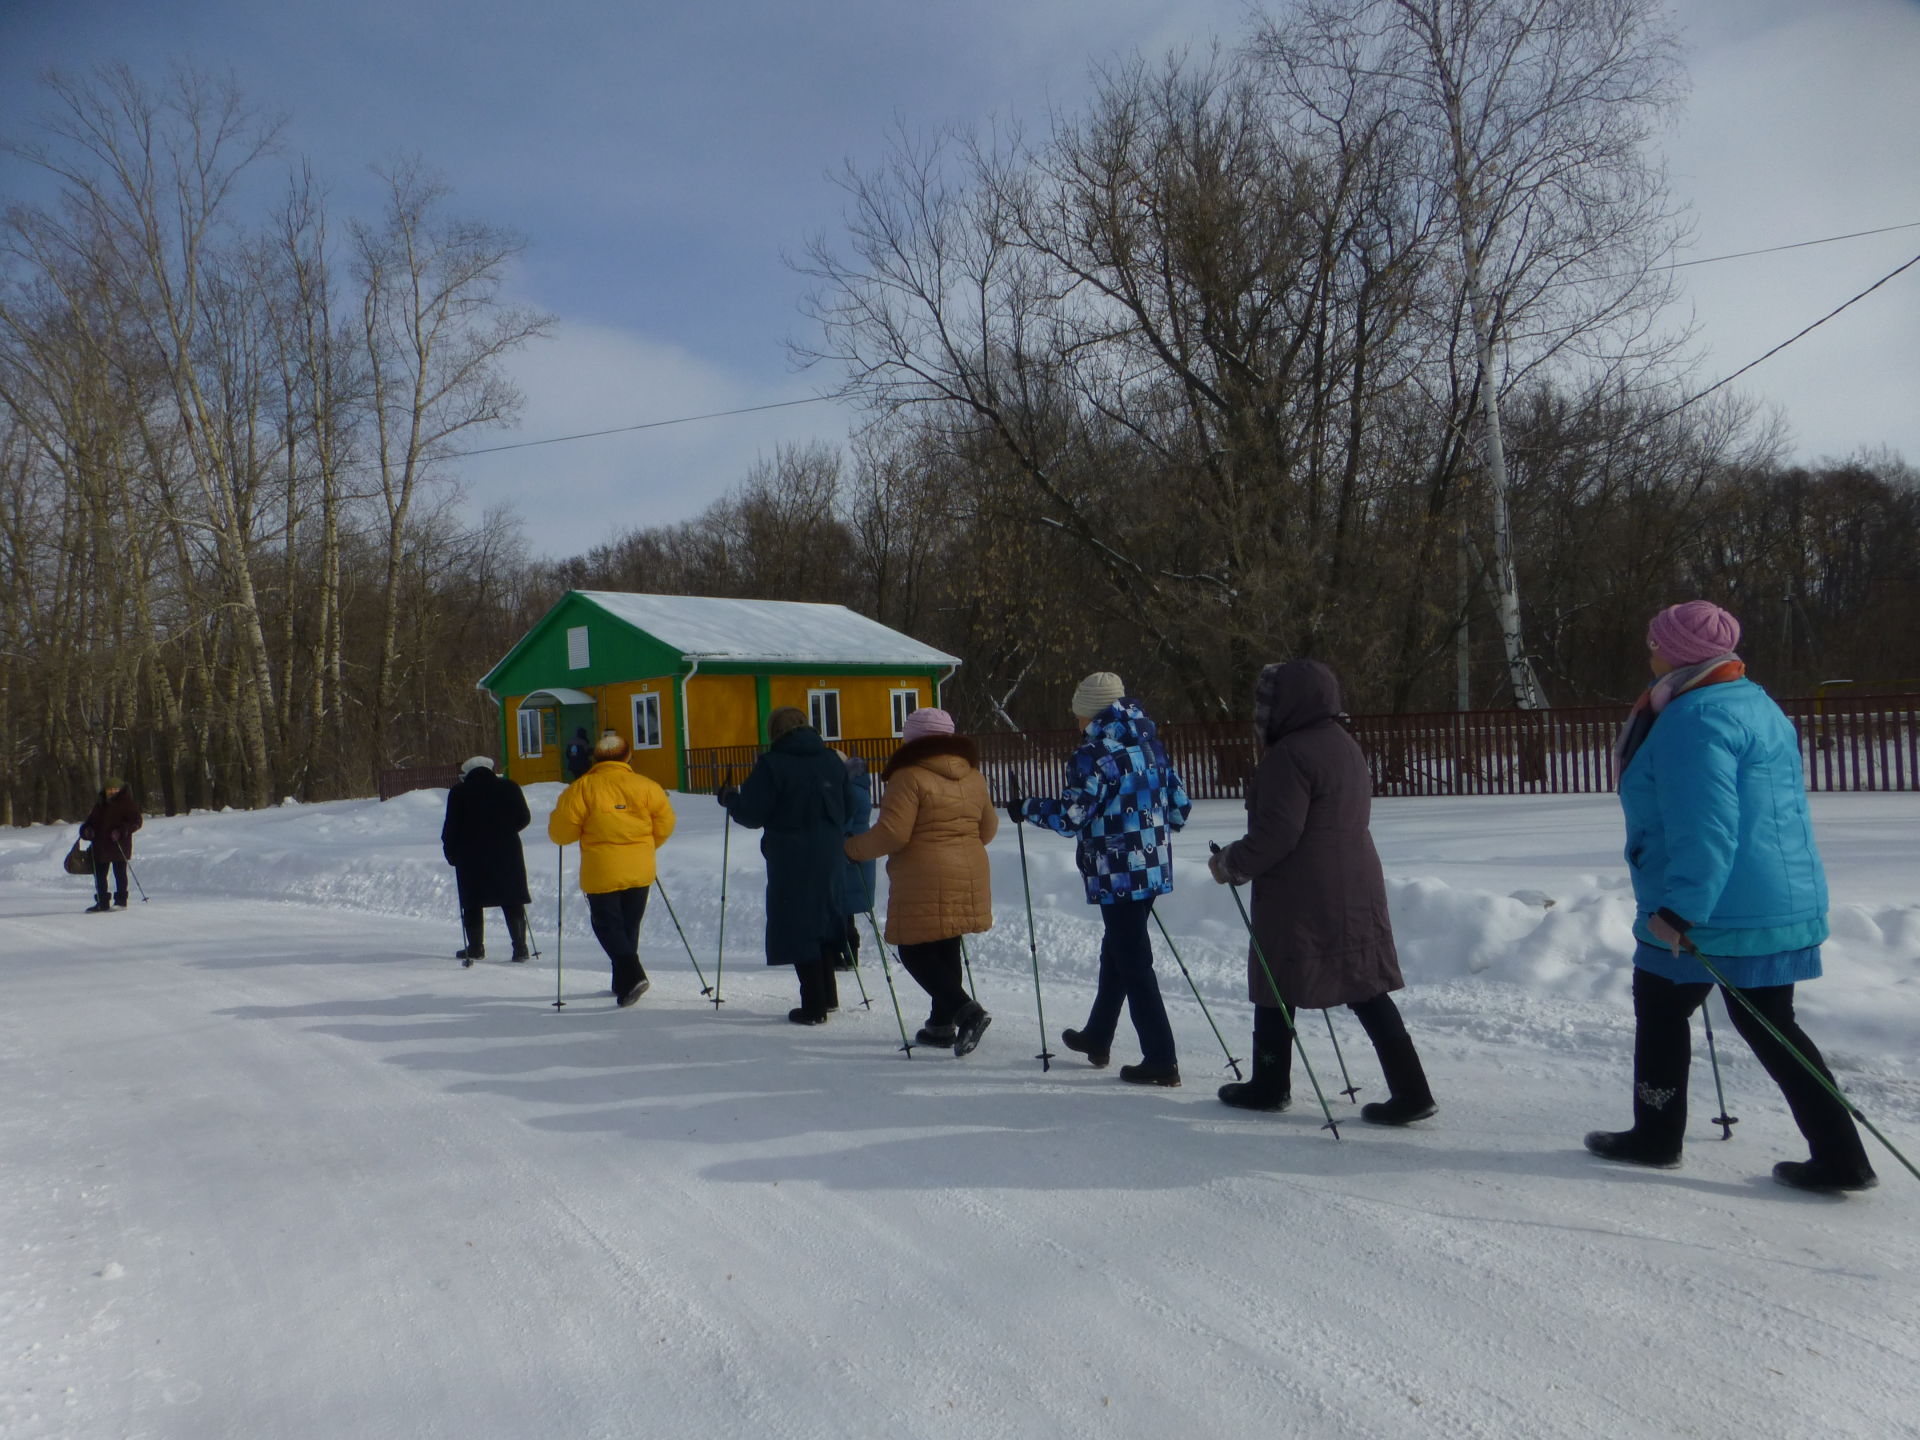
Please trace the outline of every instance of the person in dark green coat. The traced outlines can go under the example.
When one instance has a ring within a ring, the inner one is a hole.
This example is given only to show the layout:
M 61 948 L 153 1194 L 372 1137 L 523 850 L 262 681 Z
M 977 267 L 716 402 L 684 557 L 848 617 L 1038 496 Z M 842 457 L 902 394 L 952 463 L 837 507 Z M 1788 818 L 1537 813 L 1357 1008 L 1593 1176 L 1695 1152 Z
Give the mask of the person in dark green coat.
M 764 831 L 760 847 L 767 869 L 765 945 L 768 965 L 794 965 L 799 981 L 801 1005 L 789 1012 L 790 1022 L 812 1025 L 823 1023 L 839 1001 L 831 957 L 841 945 L 846 921 L 842 904 L 844 830 L 855 799 L 848 767 L 797 709 L 782 707 L 768 717 L 771 748 L 760 756 L 743 786 L 722 785 L 717 798 L 737 824 Z

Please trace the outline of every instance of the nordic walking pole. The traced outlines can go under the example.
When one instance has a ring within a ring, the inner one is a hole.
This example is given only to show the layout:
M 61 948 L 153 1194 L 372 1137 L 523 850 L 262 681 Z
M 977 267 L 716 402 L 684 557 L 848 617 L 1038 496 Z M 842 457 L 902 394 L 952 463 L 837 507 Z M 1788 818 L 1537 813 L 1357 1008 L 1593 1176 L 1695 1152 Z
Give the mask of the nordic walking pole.
M 1920 1179 L 1920 1171 L 1854 1104 L 1837 1085 L 1799 1051 L 1748 998 L 1743 991 L 1729 983 L 1709 958 L 1689 944 L 1688 951 L 1697 959 L 1726 994 L 1735 997 L 1812 1077 L 1848 1110 L 1853 1118 L 1870 1132 L 1916 1179 Z
M 1723 1140 L 1731 1139 L 1731 1125 L 1738 1123 L 1738 1117 L 1732 1117 L 1727 1112 L 1709 1008 L 1704 1003 L 1701 1008 L 1710 1060 L 1720 1112 L 1710 1122 L 1723 1126 Z
M 971 967 L 970 952 L 963 934 L 959 938 L 967 980 L 967 990 L 970 998 L 977 998 Z
M 1035 1057 L 1041 1061 L 1044 1073 L 1049 1071 L 1053 1052 L 1047 1049 L 1047 1029 L 1044 1015 L 1037 947 L 1037 938 L 1033 915 L 1030 884 L 1024 842 L 1023 796 L 1016 771 L 1009 803 L 1013 808 L 1018 842 L 1036 998 L 1036 1007 L 1042 1042 L 1042 1051 Z
M 1339 1140 L 1338 1122 L 1334 1119 L 1304 1046 L 1300 1041 L 1295 1023 L 1294 1013 L 1284 1000 L 1253 927 L 1244 902 L 1239 895 L 1237 886 L 1229 885 L 1263 973 L 1275 997 L 1280 1012 L 1311 1082 L 1326 1119 L 1325 1128 L 1331 1130 L 1335 1139 Z M 1211 854 L 1219 854 L 1222 848 L 1216 843 L 1210 843 Z
M 556 998 L 551 1007 L 557 1010 L 565 1006 L 562 990 L 564 944 L 564 846 L 556 846 L 557 872 L 556 899 Z
M 1346 1087 L 1342 1092 L 1352 1102 L 1358 1094 L 1359 1087 L 1354 1086 L 1348 1072 L 1332 1021 L 1330 1011 L 1322 1010 L 1323 1017 L 1326 1021 L 1328 1032 Z
M 886 945 L 873 911 L 869 910 L 867 916 L 873 931 L 880 955 L 884 974 L 892 998 L 902 1042 L 900 1049 L 911 1059 L 913 1046 L 906 1033 L 902 1014 L 886 953 Z
M 138 879 L 137 872 L 128 860 L 128 871 L 143 903 L 148 903 L 149 898 L 146 894 Z
M 712 994 L 712 988 L 706 984 L 703 972 L 675 912 L 665 887 L 663 878 L 657 871 L 653 887 L 658 891 L 700 981 L 702 995 Z
M 848 967 L 855 975 L 862 997 L 863 1008 L 871 1010 L 871 999 L 865 987 L 858 960 L 857 950 L 843 938 L 842 945 L 842 953 L 849 961 Z M 854 938 L 857 938 L 857 926 Z
M 717 1012 L 723 1001 L 720 991 L 724 967 L 724 945 L 731 822 L 731 809 L 723 804 L 725 819 L 723 826 L 723 850 L 719 926 L 716 962 L 716 978 L 711 991 L 713 1004 Z M 732 788 L 733 769 L 729 767 L 725 787 Z
M 1201 1008 L 1203 1013 L 1221 1045 L 1229 1066 L 1237 1079 L 1243 1078 L 1239 1060 L 1231 1056 L 1230 1050 L 1215 1022 L 1160 916 L 1156 912 L 1153 917 L 1160 930 L 1161 934 Z

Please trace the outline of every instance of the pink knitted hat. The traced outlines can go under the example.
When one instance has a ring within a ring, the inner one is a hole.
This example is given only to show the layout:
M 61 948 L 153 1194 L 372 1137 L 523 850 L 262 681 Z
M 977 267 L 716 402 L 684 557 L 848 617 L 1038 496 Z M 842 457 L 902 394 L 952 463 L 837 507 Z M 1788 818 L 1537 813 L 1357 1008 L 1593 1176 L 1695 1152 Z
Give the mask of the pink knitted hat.
M 1737 619 L 1724 609 L 1704 599 L 1674 605 L 1660 611 L 1648 625 L 1648 642 L 1668 662 L 1676 666 L 1693 665 L 1734 651 L 1740 640 L 1741 628 Z
M 910 742 L 931 735 L 950 735 L 956 732 L 954 723 L 948 712 L 935 708 L 919 708 L 911 712 L 904 721 L 902 728 L 902 742 Z

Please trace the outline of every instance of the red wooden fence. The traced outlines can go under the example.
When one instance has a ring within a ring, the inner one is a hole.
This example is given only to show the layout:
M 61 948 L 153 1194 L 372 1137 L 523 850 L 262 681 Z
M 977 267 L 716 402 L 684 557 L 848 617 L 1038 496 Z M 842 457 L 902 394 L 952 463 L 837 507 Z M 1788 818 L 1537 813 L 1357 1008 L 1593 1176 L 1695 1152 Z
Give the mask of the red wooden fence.
M 1612 747 L 1625 711 L 1611 707 L 1566 707 L 1543 711 L 1482 711 L 1353 717 L 1349 725 L 1367 755 L 1377 796 L 1430 796 L 1605 793 L 1615 786 Z M 1799 732 L 1808 788 L 1820 791 L 1920 791 L 1920 694 L 1793 699 L 1780 702 Z M 1194 723 L 1162 725 L 1160 735 L 1190 795 L 1197 799 L 1239 799 L 1258 756 L 1249 724 Z M 1025 794 L 1058 794 L 1066 758 L 1082 738 L 1076 730 L 1024 734 L 992 733 L 974 736 L 995 799 L 1004 799 L 1016 778 Z M 711 793 L 728 775 L 743 781 L 761 750 L 752 745 L 690 750 L 687 768 L 689 791 Z M 381 772 L 381 799 L 415 788 L 451 785 L 458 777 L 457 766 Z M 900 742 L 892 737 L 833 741 L 838 749 L 867 759 L 880 794 L 879 772 Z

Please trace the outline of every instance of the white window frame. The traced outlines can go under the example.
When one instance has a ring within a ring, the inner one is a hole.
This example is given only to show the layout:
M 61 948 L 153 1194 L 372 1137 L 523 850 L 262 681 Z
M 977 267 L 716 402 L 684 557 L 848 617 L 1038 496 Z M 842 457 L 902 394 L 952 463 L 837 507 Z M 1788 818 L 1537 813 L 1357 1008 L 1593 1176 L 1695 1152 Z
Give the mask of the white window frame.
M 807 711 L 809 722 L 820 734 L 824 740 L 840 740 L 841 736 L 841 719 L 840 692 L 837 688 L 829 689 L 808 689 L 807 696 Z M 831 711 L 831 729 L 827 723 L 829 707 Z
M 905 719 L 912 711 L 922 707 L 919 701 L 919 692 L 916 688 L 899 689 L 890 690 L 890 711 L 892 718 L 892 735 L 897 738 L 903 736 Z M 902 709 L 901 702 L 904 698 L 908 702 L 906 710 Z
M 578 670 L 588 668 L 590 664 L 590 648 L 588 626 L 569 627 L 566 633 L 568 658 L 568 666 L 570 670 Z
M 536 707 L 523 707 L 517 710 L 519 738 L 519 754 L 521 758 L 532 759 L 539 758 L 543 753 L 541 742 L 542 729 L 541 710 Z
M 641 692 L 633 695 L 631 701 L 633 749 L 658 749 L 664 746 L 664 729 L 660 694 L 656 692 Z M 646 722 L 648 718 L 651 722 L 650 728 Z

